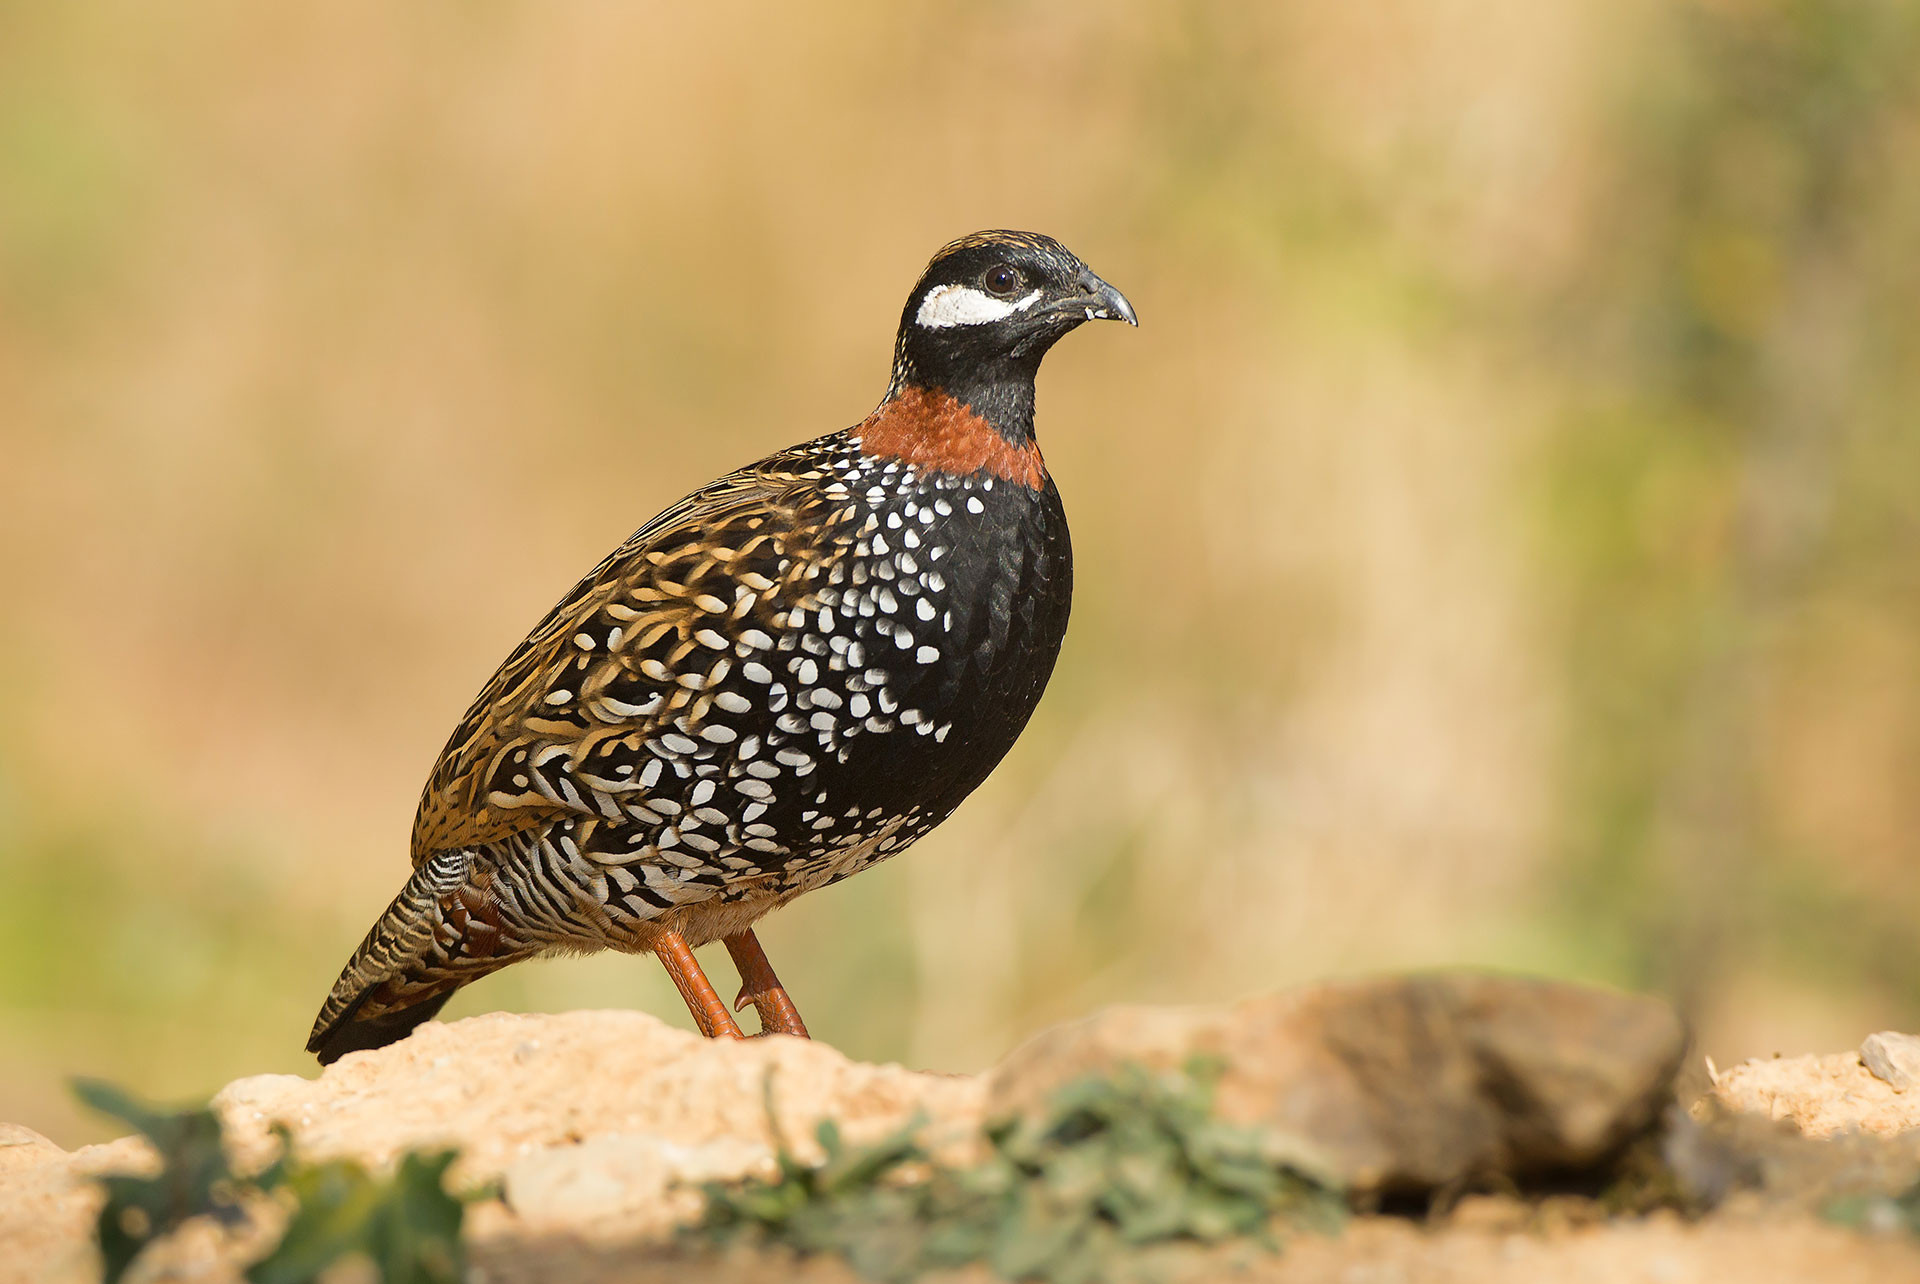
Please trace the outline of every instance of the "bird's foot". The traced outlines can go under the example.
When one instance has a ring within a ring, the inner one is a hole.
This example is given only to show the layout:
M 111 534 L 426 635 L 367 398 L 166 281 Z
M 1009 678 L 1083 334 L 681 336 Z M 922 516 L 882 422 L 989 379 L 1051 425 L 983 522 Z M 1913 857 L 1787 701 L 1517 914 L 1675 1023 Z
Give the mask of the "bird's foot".
M 811 1038 L 793 1001 L 777 977 L 752 931 L 748 930 L 724 940 L 740 974 L 743 983 L 733 1009 L 736 1013 L 750 1003 L 759 1014 L 762 1027 L 761 1034 L 784 1034 L 802 1038 Z
M 802 1038 L 810 1037 L 794 1003 L 783 987 L 776 985 L 769 989 L 756 990 L 751 984 L 743 984 L 732 1010 L 737 1013 L 752 1005 L 759 1014 L 762 1028 L 757 1037 L 775 1034 L 784 1034 Z

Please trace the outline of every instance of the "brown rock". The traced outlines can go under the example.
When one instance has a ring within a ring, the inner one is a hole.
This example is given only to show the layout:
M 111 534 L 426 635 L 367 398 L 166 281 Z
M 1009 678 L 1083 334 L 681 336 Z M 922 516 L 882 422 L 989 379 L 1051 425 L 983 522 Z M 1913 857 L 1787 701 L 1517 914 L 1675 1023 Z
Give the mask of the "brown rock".
M 1671 1009 L 1657 1001 L 1568 984 L 1455 972 L 1334 984 L 1213 1009 L 1118 1008 L 1045 1032 L 1010 1055 L 989 1078 L 988 1114 L 1034 1110 L 1062 1084 L 1087 1073 L 1106 1073 L 1127 1060 L 1170 1069 L 1199 1054 L 1224 1064 L 1216 1101 L 1222 1118 L 1267 1129 L 1277 1154 L 1356 1191 L 1430 1190 L 1475 1175 L 1575 1168 L 1598 1161 L 1653 1121 L 1666 1099 L 1684 1048 L 1684 1031 Z

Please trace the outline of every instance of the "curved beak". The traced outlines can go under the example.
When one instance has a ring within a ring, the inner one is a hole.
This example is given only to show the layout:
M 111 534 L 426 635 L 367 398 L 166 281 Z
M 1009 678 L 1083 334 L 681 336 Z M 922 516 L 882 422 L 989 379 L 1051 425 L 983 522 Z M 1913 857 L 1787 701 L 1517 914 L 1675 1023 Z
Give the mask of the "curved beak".
M 1137 317 L 1131 304 L 1119 290 L 1089 270 L 1083 272 L 1080 281 L 1081 289 L 1077 297 L 1064 301 L 1062 307 L 1080 306 L 1086 308 L 1086 320 L 1105 319 L 1121 320 L 1137 328 Z
M 1050 316 L 1074 317 L 1075 323 L 1100 319 L 1120 320 L 1137 327 L 1137 319 L 1133 307 L 1122 293 L 1089 270 L 1082 270 L 1073 292 L 1047 305 L 1043 312 Z

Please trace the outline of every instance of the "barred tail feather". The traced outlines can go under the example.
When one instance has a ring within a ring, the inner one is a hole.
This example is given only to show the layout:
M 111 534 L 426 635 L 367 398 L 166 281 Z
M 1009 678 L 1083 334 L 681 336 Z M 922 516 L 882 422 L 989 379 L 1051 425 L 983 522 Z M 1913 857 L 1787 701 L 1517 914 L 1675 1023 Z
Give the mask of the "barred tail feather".
M 348 1052 L 380 1047 L 398 1040 L 438 1013 L 456 989 L 525 956 L 524 952 L 501 949 L 499 924 L 484 895 L 473 886 L 473 855 L 467 850 L 440 852 L 417 869 L 350 958 L 320 1010 L 306 1046 L 325 1065 Z

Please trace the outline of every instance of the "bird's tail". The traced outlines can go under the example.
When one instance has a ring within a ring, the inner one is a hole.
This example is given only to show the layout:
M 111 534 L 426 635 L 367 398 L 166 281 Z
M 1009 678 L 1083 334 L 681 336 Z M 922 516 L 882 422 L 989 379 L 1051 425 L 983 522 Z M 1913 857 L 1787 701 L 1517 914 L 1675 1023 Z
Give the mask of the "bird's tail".
M 472 852 L 457 850 L 440 853 L 419 866 L 349 959 L 318 1015 L 306 1046 L 325 1065 L 348 1052 L 384 1046 L 400 1039 L 438 1013 L 456 989 L 531 953 L 505 947 L 500 922 L 484 889 L 475 885 Z

